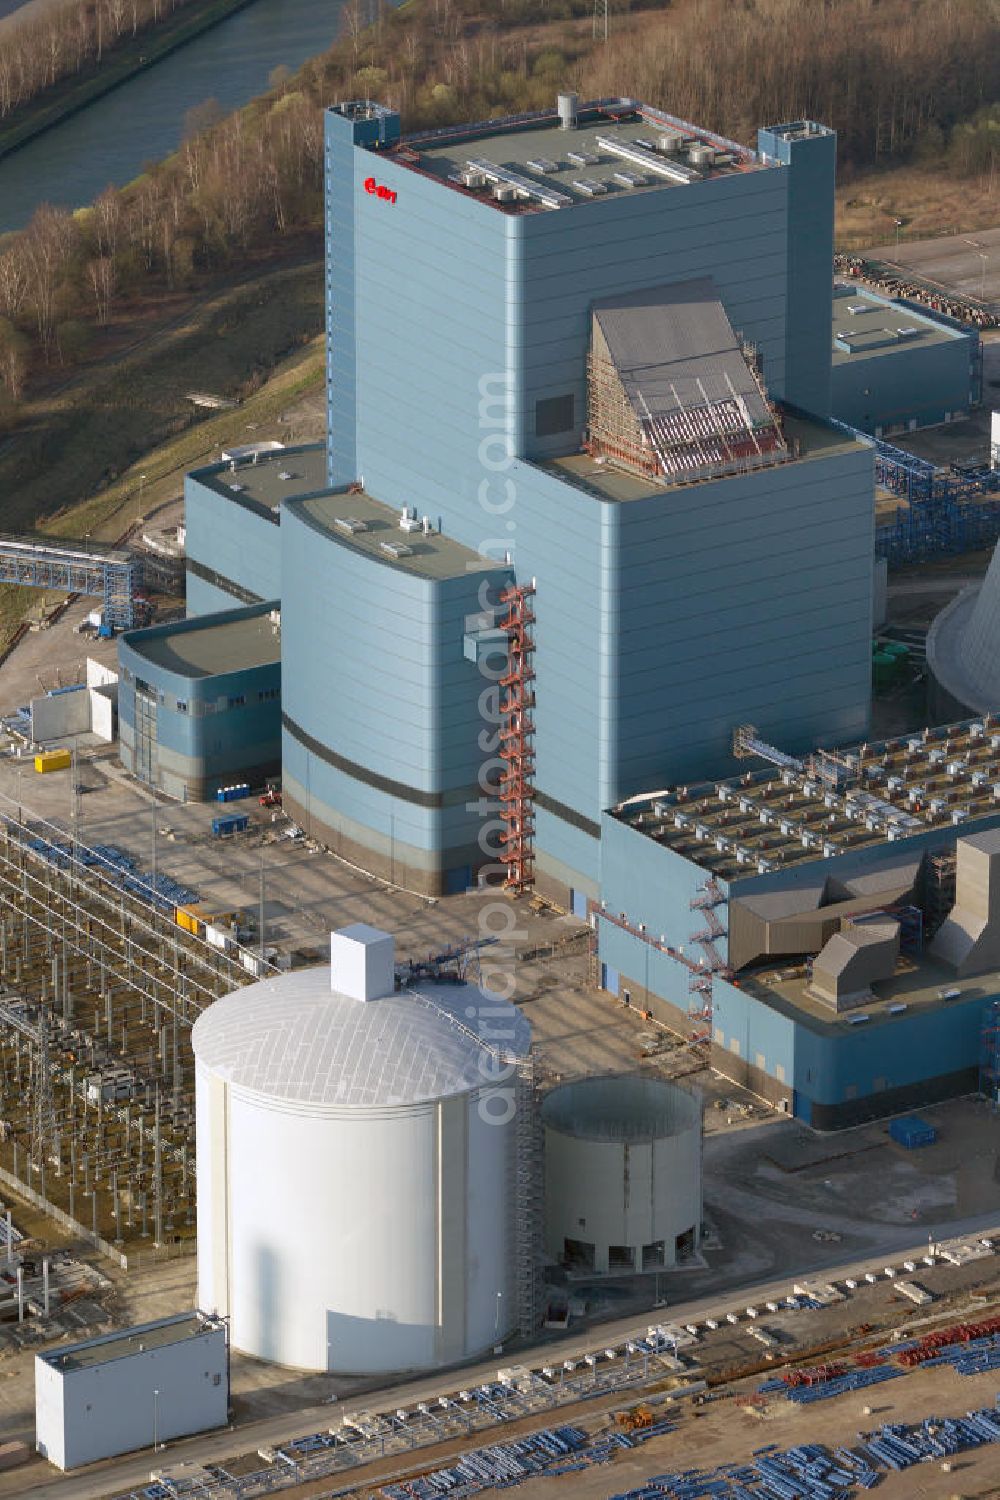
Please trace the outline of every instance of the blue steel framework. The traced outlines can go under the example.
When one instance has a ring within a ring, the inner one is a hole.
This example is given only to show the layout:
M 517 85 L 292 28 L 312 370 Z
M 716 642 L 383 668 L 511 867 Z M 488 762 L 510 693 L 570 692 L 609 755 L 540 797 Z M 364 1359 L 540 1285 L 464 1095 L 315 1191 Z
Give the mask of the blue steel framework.
M 986 501 L 976 498 L 1000 493 L 1000 471 L 991 471 L 976 479 L 964 480 L 941 473 L 929 462 L 882 439 L 873 438 L 846 424 L 831 418 L 831 425 L 875 450 L 875 481 L 908 503 L 908 508 L 900 506 L 892 523 L 875 528 L 875 554 L 897 565 L 993 545 L 1000 536 L 1000 501 Z
M 10 536 L 0 536 L 0 583 L 61 590 L 104 598 L 104 620 L 115 629 L 129 629 L 136 623 L 135 594 L 141 580 L 141 561 L 125 551 L 103 551 L 99 548 L 64 545 Z

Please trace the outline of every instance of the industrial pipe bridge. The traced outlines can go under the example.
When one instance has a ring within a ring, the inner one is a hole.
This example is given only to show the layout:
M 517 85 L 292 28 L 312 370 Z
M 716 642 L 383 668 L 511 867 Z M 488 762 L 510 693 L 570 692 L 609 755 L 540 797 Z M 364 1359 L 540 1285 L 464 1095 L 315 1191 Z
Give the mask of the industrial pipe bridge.
M 63 543 L 43 538 L 0 533 L 0 582 L 100 597 L 103 601 L 105 622 L 116 630 L 129 629 L 136 624 L 136 591 L 142 580 L 142 561 L 131 552 L 94 543 Z

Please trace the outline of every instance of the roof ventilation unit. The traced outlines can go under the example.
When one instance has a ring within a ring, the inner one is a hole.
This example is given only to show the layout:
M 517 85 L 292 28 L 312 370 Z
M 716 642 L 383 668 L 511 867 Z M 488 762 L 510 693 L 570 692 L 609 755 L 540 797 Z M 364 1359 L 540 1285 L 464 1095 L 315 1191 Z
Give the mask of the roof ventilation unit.
M 692 165 L 699 167 L 711 166 L 714 162 L 716 154 L 714 148 L 703 144 L 697 144 L 690 147 L 688 153 L 688 158 Z
M 518 191 L 513 185 L 502 182 L 496 182 L 493 187 L 493 198 L 497 201 L 503 203 L 507 203 L 515 201 L 518 196 Z
M 559 163 L 548 158 L 540 157 L 527 160 L 526 164 L 527 168 L 540 174 L 544 175 L 558 171 L 561 168 Z
M 412 532 L 420 529 L 420 525 L 415 506 L 411 514 L 409 507 L 404 506 L 402 512 L 399 523 L 400 529 L 406 532 Z
M 683 133 L 676 131 L 666 131 L 659 136 L 656 143 L 656 149 L 661 152 L 669 154 L 679 153 L 682 148 L 684 140 Z
M 612 180 L 626 188 L 636 188 L 646 185 L 647 179 L 643 176 L 637 173 L 626 170 L 617 171 L 612 174 Z
M 564 130 L 576 129 L 578 121 L 578 95 L 574 92 L 564 92 L 557 95 L 557 106 L 560 128 Z
M 606 193 L 607 189 L 606 184 L 594 179 L 577 179 L 572 182 L 575 188 L 586 196 L 593 197 Z
M 594 152 L 581 149 L 577 150 L 567 151 L 567 159 L 573 166 L 580 167 L 596 164 L 600 159 L 598 155 Z
M 379 545 L 382 552 L 395 559 L 400 559 L 412 555 L 412 548 L 405 543 L 393 541 L 381 541 Z
M 366 532 L 368 529 L 367 523 L 355 517 L 346 516 L 344 517 L 336 517 L 334 523 L 337 528 L 351 535 Z
M 468 168 L 459 173 L 459 180 L 464 187 L 471 190 L 482 190 L 486 185 L 487 180 L 483 172 Z

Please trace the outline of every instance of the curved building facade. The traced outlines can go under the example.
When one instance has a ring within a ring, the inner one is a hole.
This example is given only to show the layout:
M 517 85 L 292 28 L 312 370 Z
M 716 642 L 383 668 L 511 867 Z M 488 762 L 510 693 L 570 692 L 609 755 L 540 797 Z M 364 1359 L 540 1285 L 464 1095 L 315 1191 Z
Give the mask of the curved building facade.
M 658 1078 L 630 1075 L 586 1078 L 555 1087 L 543 1100 L 541 1110 L 545 1141 L 545 1239 L 548 1255 L 577 1270 L 620 1275 L 672 1267 L 695 1252 L 700 1241 L 702 1209 L 700 1098 Z
M 388 985 L 392 986 L 392 938 L 359 925 L 333 936 L 333 965 L 296 972 L 242 989 L 211 1006 L 193 1027 L 197 1098 L 199 1303 L 229 1317 L 233 1347 L 262 1359 L 302 1369 L 371 1374 L 430 1368 L 479 1355 L 516 1323 L 516 1283 L 510 1226 L 515 1212 L 516 1116 L 508 1080 L 497 1082 L 496 1054 L 475 1035 L 478 991 L 462 985 L 386 994 L 367 977 L 358 986 L 337 956 L 337 945 L 361 949 L 361 966 L 388 943 Z M 531 1033 L 512 1005 L 502 1007 L 510 1050 L 526 1054 Z M 488 1026 L 497 1035 L 497 1004 L 490 999 Z
M 180 800 L 209 800 L 220 785 L 244 779 L 254 786 L 280 771 L 281 634 L 276 603 L 266 603 L 125 633 L 119 643 L 119 725 L 121 762 L 137 779 Z
M 338 852 L 393 881 L 433 894 L 465 889 L 480 866 L 497 855 L 480 836 L 488 816 L 489 781 L 497 776 L 482 767 L 495 755 L 497 670 L 489 676 L 465 654 L 466 622 L 496 596 L 509 571 L 432 529 L 403 530 L 400 514 L 355 488 L 286 504 L 281 527 L 284 577 L 296 579 L 294 589 L 286 590 L 282 618 L 285 660 L 295 663 L 283 701 L 283 805 L 303 828 Z
M 971 713 L 985 713 L 1000 707 L 1000 548 L 996 548 L 984 581 L 965 589 L 937 615 L 928 632 L 926 646 L 931 714 L 933 718 L 963 717 Z

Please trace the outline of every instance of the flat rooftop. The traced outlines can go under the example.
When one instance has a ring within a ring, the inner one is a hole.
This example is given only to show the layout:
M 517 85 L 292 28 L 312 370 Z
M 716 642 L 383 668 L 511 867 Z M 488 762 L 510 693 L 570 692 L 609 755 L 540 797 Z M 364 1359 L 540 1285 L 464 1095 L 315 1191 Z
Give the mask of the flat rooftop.
M 425 534 L 420 527 L 408 531 L 401 526 L 401 510 L 387 505 L 360 489 L 336 491 L 296 500 L 295 508 L 338 543 L 404 572 L 437 580 L 463 577 L 478 571 L 496 570 L 501 564 L 434 530 Z M 412 517 L 415 508 L 408 508 Z
M 957 980 L 953 969 L 937 962 L 925 954 L 917 957 L 902 953 L 892 979 L 875 982 L 872 986 L 872 999 L 851 1010 L 838 1013 L 808 993 L 809 980 L 804 965 L 793 960 L 764 969 L 740 971 L 739 988 L 783 1013 L 840 1032 L 860 1030 L 879 1025 L 890 1025 L 899 1018 L 915 1011 L 925 1012 L 954 1006 L 966 1001 L 991 998 L 1000 994 L 1000 970 L 995 969 Z
M 249 618 L 227 619 L 215 615 L 184 621 L 131 635 L 127 644 L 154 665 L 190 678 L 204 678 L 280 662 L 281 646 L 280 629 L 273 624 L 268 610 Z
M 562 129 L 556 110 L 410 136 L 387 154 L 410 168 L 439 179 L 506 212 L 545 211 L 622 195 L 670 190 L 715 177 L 767 169 L 754 152 L 635 101 L 602 101 L 600 105 L 580 104 L 575 129 Z M 469 186 L 462 174 L 479 171 L 482 180 Z M 496 188 L 511 190 L 506 202 L 493 195 Z
M 960 330 L 919 315 L 903 307 L 852 287 L 836 287 L 833 300 L 833 365 L 845 364 L 857 359 L 893 354 L 905 349 L 922 348 L 954 342 L 967 336 Z
M 224 494 L 228 493 L 239 499 L 250 501 L 274 510 L 294 495 L 301 495 L 326 488 L 327 480 L 325 444 L 296 448 L 288 448 L 272 453 L 244 457 L 194 471 L 192 477 L 202 483 L 207 483 Z
M 168 1318 L 42 1353 L 36 1356 L 57 1370 L 68 1372 L 96 1366 L 143 1352 L 180 1343 L 207 1332 L 214 1332 L 223 1326 L 220 1322 L 191 1313 Z
M 583 452 L 546 461 L 541 467 L 603 499 L 620 502 L 645 499 L 682 487 L 687 488 L 694 484 L 714 482 L 715 474 L 679 478 L 641 476 L 616 465 L 609 460 L 595 458 Z M 789 448 L 788 462 L 797 462 L 860 449 L 866 446 L 836 428 L 804 416 L 781 413 L 781 423 Z M 724 477 L 731 477 L 734 471 L 728 470 Z M 780 465 L 770 464 L 769 470 Z M 759 470 L 748 468 L 747 473 Z
M 994 714 L 893 740 L 834 752 L 818 752 L 804 760 L 788 756 L 785 764 L 719 782 L 680 787 L 621 804 L 612 814 L 711 874 L 729 880 L 815 862 L 938 829 L 953 827 L 958 838 L 964 824 L 990 818 L 1000 821 L 1000 716 Z

